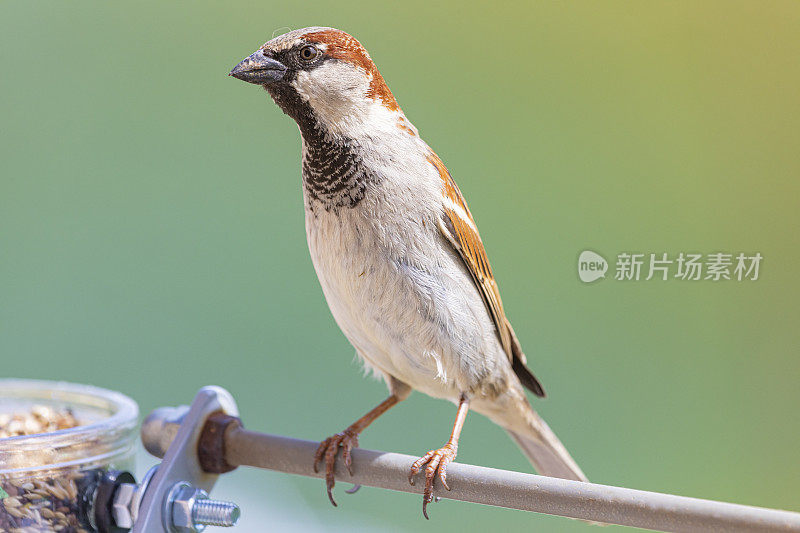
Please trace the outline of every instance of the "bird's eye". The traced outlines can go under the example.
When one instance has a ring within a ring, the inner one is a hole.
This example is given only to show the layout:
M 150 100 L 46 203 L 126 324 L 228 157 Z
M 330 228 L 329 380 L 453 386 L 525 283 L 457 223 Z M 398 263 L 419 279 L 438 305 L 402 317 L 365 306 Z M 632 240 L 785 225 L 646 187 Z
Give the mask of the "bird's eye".
M 315 46 L 311 45 L 307 45 L 300 49 L 299 54 L 301 59 L 308 62 L 316 59 L 319 54 L 318 50 Z

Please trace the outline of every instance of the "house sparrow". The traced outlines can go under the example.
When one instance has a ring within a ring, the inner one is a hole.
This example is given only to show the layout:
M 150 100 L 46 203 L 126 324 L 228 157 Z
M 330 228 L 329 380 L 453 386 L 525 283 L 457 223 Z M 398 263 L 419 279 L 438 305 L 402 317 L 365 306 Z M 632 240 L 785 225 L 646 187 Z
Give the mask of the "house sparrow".
M 436 476 L 447 490 L 446 467 L 456 457 L 459 435 L 469 408 L 485 415 L 508 432 L 540 474 L 585 481 L 585 476 L 547 424 L 537 415 L 526 398 L 524 388 L 543 398 L 543 388 L 526 365 L 526 359 L 506 314 L 477 227 L 461 193 L 445 166 L 406 117 L 365 49 L 353 36 L 333 28 L 313 27 L 292 31 L 269 41 L 231 70 L 230 76 L 264 87 L 275 103 L 300 126 L 302 149 L 301 163 L 307 239 L 313 263 L 332 315 L 366 366 L 385 380 L 391 396 L 341 432 L 321 442 L 313 462 L 315 472 L 320 461 L 325 463 L 327 492 L 333 505 L 334 465 L 338 452 L 352 474 L 351 449 L 358 446 L 358 436 L 369 424 L 416 389 L 434 397 L 450 400 L 458 406 L 452 433 L 444 447 L 430 451 L 410 466 L 409 482 L 424 469 L 423 513 L 427 519 L 427 504 L 432 501 Z

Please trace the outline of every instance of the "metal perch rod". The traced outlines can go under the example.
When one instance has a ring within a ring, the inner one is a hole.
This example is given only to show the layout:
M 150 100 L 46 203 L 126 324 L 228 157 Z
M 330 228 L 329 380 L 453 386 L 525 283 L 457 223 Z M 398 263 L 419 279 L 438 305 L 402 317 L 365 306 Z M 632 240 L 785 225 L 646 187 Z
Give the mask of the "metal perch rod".
M 592 521 L 665 531 L 786 532 L 800 532 L 800 513 L 741 505 L 554 478 L 463 464 L 455 463 L 448 466 L 448 483 L 452 488 L 449 492 L 437 486 L 434 494 L 443 498 L 556 515 Z M 243 465 L 313 477 L 324 477 L 313 472 L 312 459 L 319 443 L 259 433 L 237 427 L 225 432 L 225 459 L 233 466 Z M 360 449 L 353 450 L 353 477 L 337 461 L 336 480 L 404 492 L 422 493 L 422 486 L 410 486 L 407 479 L 409 467 L 416 458 L 408 455 Z

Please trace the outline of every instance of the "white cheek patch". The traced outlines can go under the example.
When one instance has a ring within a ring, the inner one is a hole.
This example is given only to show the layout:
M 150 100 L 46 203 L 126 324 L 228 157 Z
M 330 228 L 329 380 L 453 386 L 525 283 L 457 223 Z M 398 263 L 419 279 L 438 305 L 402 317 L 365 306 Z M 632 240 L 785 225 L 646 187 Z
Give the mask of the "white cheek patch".
M 363 99 L 369 86 L 369 80 L 360 68 L 338 61 L 329 61 L 324 64 L 309 71 L 303 71 L 299 72 L 296 79 L 293 83 L 298 92 L 308 98 L 314 107 L 318 104 L 325 105 L 326 101 L 342 103 L 352 102 L 357 99 Z
M 351 128 L 358 128 L 358 122 L 365 120 L 369 117 L 375 103 L 374 99 L 366 97 L 371 80 L 362 69 L 342 61 L 329 61 L 324 64 L 309 71 L 299 71 L 292 84 L 300 96 L 309 102 L 318 119 L 326 125 L 330 131 L 335 132 L 347 128 L 351 129 L 348 133 L 354 133 Z

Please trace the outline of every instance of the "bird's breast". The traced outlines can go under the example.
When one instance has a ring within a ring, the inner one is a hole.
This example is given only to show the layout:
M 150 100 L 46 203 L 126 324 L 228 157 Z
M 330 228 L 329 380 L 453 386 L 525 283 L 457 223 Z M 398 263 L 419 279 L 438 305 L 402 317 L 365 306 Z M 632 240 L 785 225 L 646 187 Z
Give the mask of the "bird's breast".
M 400 198 L 396 192 L 373 186 L 367 188 L 364 200 L 351 209 L 329 210 L 306 209 L 307 239 L 312 260 L 328 304 L 337 323 L 367 364 L 385 374 L 391 375 L 432 396 L 450 398 L 471 387 L 488 374 L 496 371 L 497 355 L 502 352 L 483 302 L 459 259 L 439 232 L 436 221 L 439 211 L 411 192 Z

